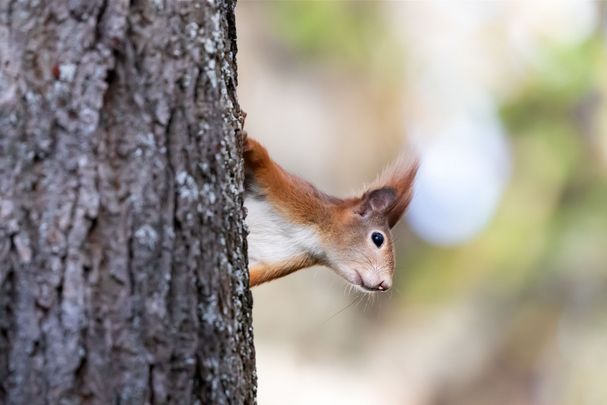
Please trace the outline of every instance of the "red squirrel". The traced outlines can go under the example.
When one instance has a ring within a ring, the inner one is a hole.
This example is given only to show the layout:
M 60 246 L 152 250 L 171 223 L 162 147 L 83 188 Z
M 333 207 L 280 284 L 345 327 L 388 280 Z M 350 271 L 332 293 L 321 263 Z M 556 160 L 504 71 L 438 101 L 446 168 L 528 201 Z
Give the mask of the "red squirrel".
M 358 197 L 342 199 L 325 194 L 306 181 L 289 173 L 271 159 L 267 150 L 257 141 L 245 135 L 245 206 L 247 210 L 246 223 L 249 229 L 248 250 L 250 286 L 255 286 L 287 275 L 301 269 L 316 265 L 325 265 L 362 291 L 386 291 L 391 287 L 395 264 L 391 230 L 402 216 L 412 197 L 412 187 L 419 164 L 416 160 L 406 161 L 401 159 L 387 169 Z

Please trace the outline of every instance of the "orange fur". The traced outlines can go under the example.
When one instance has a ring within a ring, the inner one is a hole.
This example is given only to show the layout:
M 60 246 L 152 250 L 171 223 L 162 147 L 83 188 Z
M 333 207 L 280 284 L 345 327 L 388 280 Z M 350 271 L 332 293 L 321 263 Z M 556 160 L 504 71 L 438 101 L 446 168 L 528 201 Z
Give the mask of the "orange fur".
M 247 170 L 251 170 L 257 184 L 272 203 L 285 215 L 292 219 L 303 224 L 314 224 L 326 220 L 331 210 L 339 200 L 321 192 L 308 182 L 287 172 L 271 159 L 266 149 L 257 141 L 248 137 L 244 154 Z
M 303 256 L 295 257 L 290 260 L 283 262 L 271 264 L 258 264 L 249 268 L 250 280 L 250 286 L 252 287 L 287 275 L 300 269 L 313 266 L 319 263 L 309 256 L 301 255 Z

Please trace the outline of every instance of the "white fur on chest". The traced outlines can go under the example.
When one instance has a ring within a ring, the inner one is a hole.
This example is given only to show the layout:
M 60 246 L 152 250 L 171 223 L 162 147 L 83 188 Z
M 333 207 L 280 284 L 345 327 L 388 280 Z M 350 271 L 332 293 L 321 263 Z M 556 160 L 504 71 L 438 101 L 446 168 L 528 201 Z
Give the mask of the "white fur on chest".
M 292 223 L 286 220 L 266 201 L 253 198 L 246 198 L 244 203 L 248 213 L 245 221 L 249 229 L 248 244 L 248 252 L 249 264 L 253 265 L 261 263 L 268 264 L 283 262 L 306 253 L 315 255 L 320 252 L 319 238 L 313 228 Z

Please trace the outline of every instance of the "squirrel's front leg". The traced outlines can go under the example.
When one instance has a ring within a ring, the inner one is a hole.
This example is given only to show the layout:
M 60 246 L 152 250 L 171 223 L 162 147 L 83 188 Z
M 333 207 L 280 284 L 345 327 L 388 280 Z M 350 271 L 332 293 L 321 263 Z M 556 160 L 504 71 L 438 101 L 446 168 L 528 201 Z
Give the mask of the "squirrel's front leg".
M 309 255 L 303 254 L 302 255 L 283 261 L 270 264 L 265 263 L 251 264 L 249 266 L 250 287 L 251 287 L 288 275 L 297 270 L 315 265 L 317 261 Z

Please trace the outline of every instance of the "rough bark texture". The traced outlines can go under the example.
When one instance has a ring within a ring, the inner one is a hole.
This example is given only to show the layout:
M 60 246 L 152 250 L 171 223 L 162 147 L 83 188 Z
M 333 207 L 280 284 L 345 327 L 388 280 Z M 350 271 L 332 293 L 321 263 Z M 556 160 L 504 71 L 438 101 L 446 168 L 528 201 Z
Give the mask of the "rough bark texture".
M 235 26 L 232 1 L 126 0 L 0 0 L 0 403 L 17 404 L 116 404 L 167 403 L 238 404 L 255 402 L 255 371 L 242 204 L 241 113 L 236 100 Z

